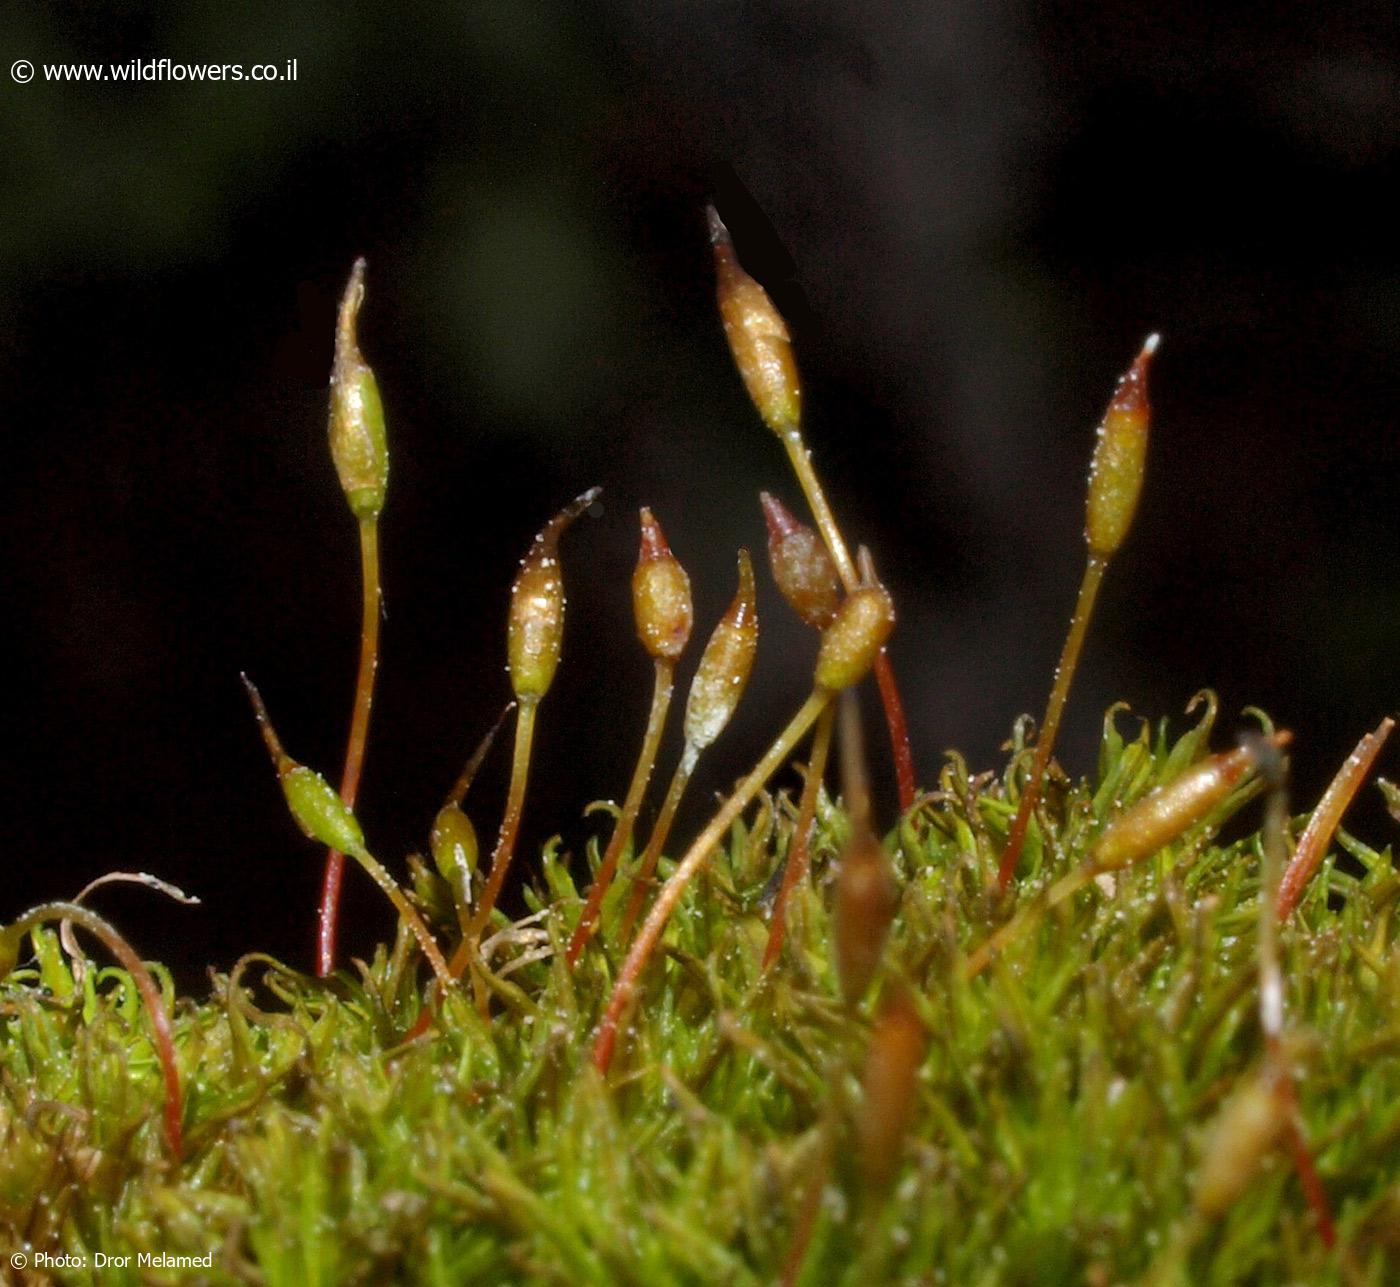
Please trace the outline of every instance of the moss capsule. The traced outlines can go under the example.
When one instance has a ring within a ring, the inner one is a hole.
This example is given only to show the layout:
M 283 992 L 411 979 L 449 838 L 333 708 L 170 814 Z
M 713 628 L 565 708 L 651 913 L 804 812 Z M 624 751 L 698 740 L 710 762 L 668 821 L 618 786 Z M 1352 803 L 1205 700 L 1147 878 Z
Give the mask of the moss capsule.
M 1193 1198 L 1196 1208 L 1203 1216 L 1213 1219 L 1224 1215 L 1243 1193 L 1266 1156 L 1282 1142 L 1289 1123 L 1287 1107 L 1272 1078 L 1260 1075 L 1253 1077 L 1225 1103 L 1211 1129 L 1198 1172 Z
M 479 846 L 475 829 L 469 818 L 458 805 L 450 802 L 442 807 L 434 821 L 430 835 L 430 849 L 439 874 L 456 890 L 461 884 L 464 874 L 469 877 L 476 873 L 479 857 Z
M 676 661 L 687 646 L 693 626 L 693 607 L 689 577 L 672 552 L 661 527 L 648 507 L 641 510 L 641 548 L 632 580 L 634 616 L 638 637 L 649 654 L 656 660 Z
M 1090 469 L 1086 521 L 1086 538 L 1091 556 L 1105 561 L 1113 555 L 1126 537 L 1136 510 L 1144 476 L 1150 414 L 1147 392 L 1147 367 L 1160 342 L 1157 334 L 1150 336 L 1128 372 L 1122 377 L 1101 423 Z
M 365 849 L 363 833 L 353 813 L 326 779 L 305 765 L 295 765 L 286 771 L 279 771 L 279 782 L 294 820 L 305 835 L 342 853 L 357 854 Z
M 787 325 L 763 288 L 739 265 L 728 230 L 712 206 L 707 211 L 716 271 L 718 305 L 727 341 L 739 372 L 754 405 L 769 428 L 781 437 L 799 430 L 801 417 L 801 388 Z
M 898 986 L 882 1002 L 870 1036 L 862 1084 L 862 1100 L 858 1123 L 859 1147 L 858 1162 L 867 1189 L 876 1196 L 886 1193 L 897 1174 L 903 1146 L 916 1108 L 917 1078 L 925 1053 L 925 1028 L 906 989 Z
M 841 588 L 837 568 L 822 539 L 816 531 L 801 522 L 776 498 L 763 491 L 760 496 L 767 526 L 770 563 L 775 582 L 784 598 L 805 623 L 822 631 L 834 620 L 841 601 Z
M 831 692 L 841 691 L 858 683 L 870 670 L 896 623 L 892 598 L 881 585 L 862 585 L 842 603 L 833 621 L 824 631 L 816 665 L 815 682 L 817 686 Z
M 1244 775 L 1259 764 L 1261 751 L 1259 745 L 1247 745 L 1209 757 L 1188 769 L 1171 782 L 1157 788 L 1108 825 L 1091 851 L 1090 862 L 1094 869 L 1101 872 L 1119 869 L 1154 853 L 1203 818 L 1228 796 Z M 1273 746 L 1286 746 L 1290 735 L 1281 732 L 1272 739 Z
M 899 902 L 898 890 L 887 858 L 878 840 L 868 828 L 861 828 L 846 845 L 840 857 L 836 883 L 833 929 L 836 969 L 843 997 L 849 1004 L 856 1004 L 865 995 L 878 970 L 889 928 Z
M 730 720 L 742 696 L 751 672 L 758 641 L 758 625 L 755 584 L 751 561 L 747 549 L 738 554 L 738 588 L 729 608 L 714 630 L 703 653 L 689 691 L 684 722 L 684 741 L 698 752 L 713 743 Z
M 340 305 L 332 373 L 329 427 L 330 449 L 342 488 L 355 515 L 362 519 L 376 519 L 383 507 L 387 485 L 389 461 L 382 403 L 374 374 L 358 349 L 356 328 L 359 310 L 364 298 L 365 260 L 359 259 L 355 264 Z
M 551 521 L 537 536 L 513 584 L 508 623 L 508 669 L 513 690 L 518 699 L 539 699 L 548 691 L 560 661 L 565 607 L 565 597 L 558 556 L 558 542 L 563 532 L 600 493 L 596 487 L 577 498 Z

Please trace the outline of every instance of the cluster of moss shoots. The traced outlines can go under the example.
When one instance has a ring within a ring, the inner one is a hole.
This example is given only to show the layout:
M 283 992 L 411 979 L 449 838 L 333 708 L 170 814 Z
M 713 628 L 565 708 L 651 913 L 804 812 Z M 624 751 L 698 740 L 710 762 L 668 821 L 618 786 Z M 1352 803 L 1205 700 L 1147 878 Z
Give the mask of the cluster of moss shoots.
M 711 211 L 720 317 L 753 405 L 784 447 L 816 526 L 765 492 L 769 563 L 782 598 L 819 636 L 809 696 L 696 837 L 672 848 L 670 827 L 694 770 L 740 704 L 759 641 L 755 573 L 740 550 L 736 597 L 709 637 L 689 685 L 680 755 L 644 842 L 638 828 L 693 624 L 690 584 L 655 515 L 643 508 L 633 595 L 636 635 L 654 665 L 654 693 L 633 777 L 583 890 L 556 841 L 527 875 L 520 920 L 497 906 L 517 846 L 538 714 L 561 659 L 565 609 L 560 539 L 597 493 L 586 491 L 539 531 L 515 578 L 506 631 L 515 749 L 504 814 L 487 864 L 463 803 L 495 729 L 457 779 L 430 829 L 431 863 L 411 856 L 406 886 L 371 854 L 353 811 L 370 723 L 379 629 L 378 527 L 389 463 L 380 393 L 356 342 L 365 266 L 357 263 L 340 310 L 331 387 L 330 452 L 359 531 L 364 590 L 360 664 L 340 790 L 286 753 L 251 682 L 256 716 L 294 821 L 328 850 L 314 979 L 258 952 L 247 955 L 196 1005 L 81 900 L 32 908 L 0 933 L 0 1251 L 214 1253 L 213 1280 L 298 1284 L 348 1281 L 624 1283 L 1381 1280 L 1400 1248 L 1400 950 L 1392 923 L 1400 882 L 1391 860 L 1338 827 L 1393 726 L 1389 718 L 1364 737 L 1310 817 L 1290 818 L 1285 797 L 1289 737 L 1258 712 L 1236 747 L 1211 753 L 1216 700 L 1200 693 L 1180 738 L 1109 711 L 1094 780 L 1069 780 L 1052 761 L 1054 742 L 1100 582 L 1131 526 L 1147 459 L 1150 338 L 1119 383 L 1099 428 L 1088 482 L 1086 572 L 1044 720 L 1017 722 L 1004 772 L 973 774 L 951 753 L 931 790 L 919 792 L 887 643 L 896 610 L 866 548 L 850 554 L 802 440 L 800 386 L 786 326 Z M 398 935 L 351 969 L 337 969 L 336 918 L 344 858 L 362 866 L 393 904 Z M 873 815 L 854 689 L 875 675 L 893 752 L 901 814 L 883 838 Z M 119 965 L 98 970 L 72 941 L 73 926 L 97 937 Z M 812 734 L 796 798 L 770 786 Z M 1221 831 L 1259 797 L 1257 830 Z M 835 742 L 842 804 L 825 788 Z

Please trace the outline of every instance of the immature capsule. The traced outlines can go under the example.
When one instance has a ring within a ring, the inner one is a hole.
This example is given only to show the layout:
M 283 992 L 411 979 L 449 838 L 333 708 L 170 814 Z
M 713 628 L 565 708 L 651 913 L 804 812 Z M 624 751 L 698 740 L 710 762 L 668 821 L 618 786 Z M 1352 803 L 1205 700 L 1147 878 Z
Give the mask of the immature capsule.
M 1207 758 L 1137 802 L 1104 830 L 1091 852 L 1090 863 L 1098 872 L 1114 871 L 1153 854 L 1207 815 L 1228 796 L 1244 775 L 1259 766 L 1262 752 L 1271 744 L 1280 749 L 1290 741 L 1290 734 L 1281 732 L 1259 744 L 1249 744 Z
M 558 542 L 563 532 L 594 500 L 601 489 L 593 488 L 577 498 L 539 532 L 514 581 L 508 621 L 508 669 L 514 693 L 519 699 L 540 699 L 549 689 L 561 658 L 565 597 L 558 557 Z
M 343 489 L 353 513 L 360 519 L 376 519 L 384 506 L 389 464 L 383 408 L 375 375 L 358 350 L 356 330 L 358 314 L 364 297 L 365 260 L 360 258 L 355 263 L 340 306 L 331 379 L 329 433 L 331 454 Z
M 698 752 L 713 743 L 730 720 L 742 696 L 751 672 L 758 640 L 758 623 L 755 585 L 751 561 L 747 550 L 740 550 L 738 557 L 738 588 L 731 604 L 709 639 L 690 687 L 684 722 L 684 735 L 687 746 Z
M 1288 1126 L 1288 1111 L 1272 1078 L 1257 1074 L 1225 1103 L 1212 1127 L 1197 1176 L 1194 1195 L 1195 1206 L 1206 1218 L 1217 1218 L 1226 1213 L 1246 1189 L 1264 1158 L 1281 1143 Z
M 672 552 L 660 525 L 649 508 L 641 509 L 641 548 L 632 580 L 633 607 L 638 637 L 650 655 L 657 660 L 675 661 L 686 648 L 693 626 L 693 607 L 689 577 Z
M 854 1006 L 865 995 L 878 970 L 890 924 L 898 907 L 899 893 L 887 858 L 877 838 L 865 827 L 854 834 L 841 853 L 837 874 L 833 918 L 834 956 L 843 999 Z
M 885 588 L 877 583 L 861 586 L 842 602 L 834 620 L 824 631 L 816 665 L 815 682 L 818 687 L 831 692 L 841 691 L 859 682 L 870 670 L 896 623 L 893 601 Z
M 472 877 L 477 871 L 479 857 L 478 840 L 475 829 L 469 818 L 457 804 L 449 802 L 437 814 L 430 833 L 430 848 L 438 872 L 456 889 L 464 874 Z
M 366 852 L 363 833 L 351 809 L 329 783 L 314 770 L 293 760 L 282 747 L 256 686 L 243 674 L 242 679 L 254 708 L 256 719 L 293 819 L 305 835 L 346 854 L 357 855 Z
M 1125 540 L 1136 510 L 1144 476 L 1150 414 L 1147 392 L 1147 367 L 1161 339 L 1155 334 L 1149 337 L 1130 369 L 1121 379 L 1099 428 L 1090 470 L 1086 520 L 1086 537 L 1091 557 L 1107 561 Z
M 279 772 L 279 781 L 293 818 L 305 835 L 342 853 L 355 854 L 365 849 L 363 833 L 353 813 L 333 787 L 316 771 L 304 765 L 297 765 L 288 770 Z
M 751 399 L 766 424 L 781 437 L 799 430 L 801 417 L 801 388 L 787 325 L 761 286 L 739 265 L 728 230 L 712 205 L 707 212 L 716 268 L 718 304 L 725 333 L 737 367 Z
M 898 986 L 883 1001 L 871 1033 L 863 1077 L 863 1089 L 859 1123 L 859 1164 L 867 1189 L 876 1195 L 886 1192 L 897 1173 L 902 1149 L 915 1111 L 918 1074 L 925 1055 L 925 1028 L 906 989 Z
M 841 588 L 837 569 L 822 539 L 815 530 L 799 521 L 778 499 L 762 491 L 760 497 L 767 525 L 770 563 L 775 581 L 784 598 L 805 623 L 822 631 L 834 621 L 841 601 Z

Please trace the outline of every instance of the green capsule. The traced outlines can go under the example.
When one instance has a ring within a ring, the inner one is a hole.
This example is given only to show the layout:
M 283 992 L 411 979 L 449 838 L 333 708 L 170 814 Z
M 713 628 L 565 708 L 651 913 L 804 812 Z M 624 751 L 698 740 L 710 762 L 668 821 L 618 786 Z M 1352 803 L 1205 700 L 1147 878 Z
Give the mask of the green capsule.
M 307 836 L 342 853 L 357 855 L 365 851 L 363 832 L 353 813 L 341 797 L 321 775 L 304 765 L 294 765 L 279 774 L 279 781 L 294 821 Z
M 479 855 L 478 839 L 473 825 L 462 809 L 455 804 L 447 803 L 438 813 L 430 833 L 430 847 L 438 871 L 453 888 L 458 888 L 464 873 L 471 877 L 477 871 Z
M 358 350 L 356 331 L 358 312 L 364 297 L 365 260 L 359 259 L 355 264 L 340 306 L 331 383 L 329 430 L 331 454 L 344 492 L 353 513 L 362 520 L 377 518 L 383 507 L 387 485 L 389 461 L 383 409 L 375 375 Z

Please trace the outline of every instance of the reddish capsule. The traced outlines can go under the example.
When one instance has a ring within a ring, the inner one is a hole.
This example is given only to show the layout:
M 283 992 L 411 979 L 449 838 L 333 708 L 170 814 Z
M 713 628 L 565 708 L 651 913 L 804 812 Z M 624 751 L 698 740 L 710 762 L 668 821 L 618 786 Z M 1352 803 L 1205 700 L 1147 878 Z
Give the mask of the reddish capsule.
M 752 401 L 768 427 L 781 437 L 799 430 L 801 415 L 801 387 L 786 323 L 762 287 L 739 265 L 728 231 L 712 206 L 707 211 L 715 262 L 719 310 L 731 352 Z
M 799 521 L 778 499 L 763 491 L 760 497 L 767 525 L 770 563 L 775 582 L 785 599 L 803 621 L 819 630 L 824 630 L 834 620 L 841 601 L 841 587 L 836 567 L 822 539 L 815 530 Z
M 925 1053 L 925 1028 L 906 989 L 898 986 L 883 1001 L 871 1032 L 863 1078 L 863 1090 L 859 1121 L 859 1165 L 866 1186 L 875 1196 L 886 1192 L 897 1174 L 903 1145 L 915 1113 L 918 1075 Z
M 1126 538 L 1139 500 L 1144 474 L 1150 415 L 1147 393 L 1147 368 L 1161 338 L 1155 334 L 1149 337 L 1129 371 L 1122 377 L 1101 423 L 1090 470 L 1086 519 L 1086 537 L 1091 557 L 1102 560 L 1110 558 Z
M 866 993 L 879 967 L 888 931 L 898 905 L 899 893 L 887 858 L 878 840 L 868 828 L 861 828 L 842 850 L 836 880 L 833 931 L 836 968 L 843 997 L 849 1004 L 856 1004 Z
M 632 581 L 634 615 L 638 637 L 650 655 L 657 660 L 675 661 L 682 653 L 690 637 L 693 625 L 693 607 L 689 577 L 672 552 L 660 525 L 649 508 L 641 509 L 641 548 Z
M 736 709 L 749 679 L 758 642 L 758 623 L 754 577 L 749 552 L 741 550 L 738 556 L 739 585 L 732 603 L 708 641 L 690 688 L 684 720 L 684 735 L 687 746 L 698 751 L 710 745 L 721 733 Z

